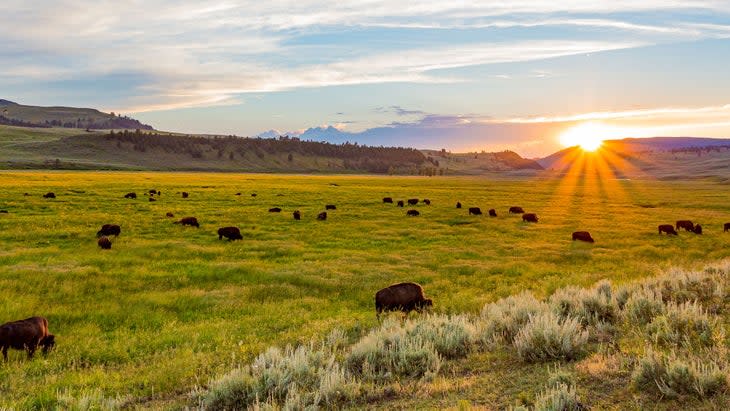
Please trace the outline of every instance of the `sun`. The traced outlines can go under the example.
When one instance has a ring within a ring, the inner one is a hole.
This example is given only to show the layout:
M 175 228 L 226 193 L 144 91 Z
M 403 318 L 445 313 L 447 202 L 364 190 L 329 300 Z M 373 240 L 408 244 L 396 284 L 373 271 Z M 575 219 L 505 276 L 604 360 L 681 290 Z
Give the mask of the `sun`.
M 566 147 L 572 147 L 577 146 L 586 151 L 594 151 L 598 149 L 602 146 L 603 142 L 612 132 L 609 127 L 599 123 L 592 122 L 588 122 L 570 128 L 561 134 L 559 138 L 561 144 Z

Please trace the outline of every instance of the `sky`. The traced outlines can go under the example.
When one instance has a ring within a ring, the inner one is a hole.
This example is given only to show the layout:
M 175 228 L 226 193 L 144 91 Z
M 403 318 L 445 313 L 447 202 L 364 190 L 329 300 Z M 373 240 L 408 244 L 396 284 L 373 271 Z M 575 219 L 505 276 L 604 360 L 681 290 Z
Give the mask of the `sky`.
M 98 0 L 4 0 L 0 17 L 0 97 L 24 104 L 92 107 L 129 115 L 162 130 L 243 136 L 289 134 L 307 138 L 464 151 L 512 149 L 525 156 L 543 156 L 561 148 L 560 135 L 578 127 L 611 138 L 661 136 L 730 137 L 730 0 L 622 0 L 604 1 L 562 0 L 461 1 L 315 0 L 280 1 L 216 0 Z

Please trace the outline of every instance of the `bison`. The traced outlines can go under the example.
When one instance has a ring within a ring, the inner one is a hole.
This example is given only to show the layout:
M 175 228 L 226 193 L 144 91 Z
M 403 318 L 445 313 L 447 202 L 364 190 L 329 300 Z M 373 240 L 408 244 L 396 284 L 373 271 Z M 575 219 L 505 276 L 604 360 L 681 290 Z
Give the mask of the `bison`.
M 404 207 L 404 202 L 403 200 L 399 200 L 397 203 L 397 206 L 400 207 Z
M 594 243 L 594 240 L 589 232 L 585 231 L 577 231 L 572 233 L 572 240 L 575 241 L 577 240 L 592 243 Z
M 174 216 L 175 215 L 171 212 L 167 212 L 166 215 L 167 218 L 173 218 Z
M 9 213 L 8 210 L 0 210 L 0 213 L 4 214 L 8 214 Z
M 523 214 L 524 212 L 523 208 L 518 206 L 513 206 L 509 208 L 509 213 L 516 214 Z
M 318 220 L 322 220 L 322 221 L 327 219 L 327 214 L 326 212 L 322 212 L 318 214 L 317 219 Z
M 273 207 L 268 210 L 269 212 L 278 213 L 282 211 L 282 209 L 278 207 Z
M 526 213 L 522 215 L 522 220 L 525 222 L 531 222 L 536 223 L 538 222 L 538 218 L 536 214 L 532 213 Z
M 724 232 L 730 231 L 730 222 L 726 223 L 724 223 Z
M 180 224 L 183 226 L 189 225 L 190 226 L 195 226 L 193 227 L 199 228 L 199 223 L 196 217 L 185 217 L 180 220 L 174 223 L 175 224 Z
M 189 193 L 185 192 L 182 192 L 181 194 L 182 198 L 187 198 L 189 197 Z
M 336 205 L 329 204 L 325 206 L 325 209 L 328 210 L 336 210 Z
M 658 230 L 659 234 L 665 233 L 668 235 L 678 235 L 677 231 L 675 231 L 675 227 L 670 224 L 663 224 L 658 226 Z
M 131 199 L 135 199 L 137 198 L 137 194 L 133 192 L 131 192 L 124 195 L 124 198 Z
M 301 218 L 301 214 L 299 210 L 297 210 L 293 212 L 293 218 L 296 220 L 300 220 Z
M 255 197 L 258 195 L 256 193 L 252 193 L 251 196 L 251 197 Z
M 408 199 L 407 202 L 409 205 L 414 205 L 418 204 L 419 200 L 417 199 Z
M 238 240 L 242 240 L 243 238 L 238 227 L 231 226 L 229 227 L 225 227 L 219 228 L 217 232 L 219 236 L 219 241 L 225 236 L 229 241 Z
M 49 192 L 45 194 L 44 193 L 43 198 L 56 198 L 56 197 L 55 193 L 51 192 Z
M 48 320 L 42 317 L 32 317 L 27 319 L 6 323 L 0 326 L 0 348 L 2 351 L 4 360 L 7 361 L 7 352 L 9 348 L 20 350 L 26 350 L 28 354 L 28 359 L 32 358 L 39 345 L 45 355 L 55 346 L 55 336 L 48 333 Z
M 693 229 L 692 231 L 696 234 L 702 234 L 702 226 L 700 224 L 696 224 Z
M 478 207 L 470 207 L 468 210 L 468 214 L 471 215 L 482 215 L 482 212 L 480 208 Z
M 392 204 L 393 203 L 393 199 L 390 197 L 384 197 L 382 201 L 384 203 L 388 203 Z
M 488 213 L 490 217 L 497 217 L 497 214 L 495 209 L 491 209 L 487 211 L 489 212 Z
M 463 208 L 462 207 L 462 204 L 459 202 L 456 203 L 456 208 L 459 209 Z
M 420 215 L 419 211 L 418 211 L 414 209 L 411 209 L 407 211 L 406 215 L 409 216 L 418 216 Z
M 392 285 L 386 288 L 379 290 L 375 295 L 375 303 L 376 313 L 378 318 L 383 311 L 401 311 L 407 314 L 413 310 L 420 311 L 433 305 L 432 300 L 425 298 L 422 287 L 418 284 L 410 282 L 405 282 Z
M 690 231 L 690 232 L 694 231 L 694 226 L 691 220 L 677 220 L 675 226 L 677 231 L 681 230 L 679 229 L 683 229 L 686 231 Z
M 243 193 L 239 192 L 234 195 L 238 196 L 241 196 L 242 194 Z
M 113 224 L 104 224 L 101 228 L 97 233 L 97 237 L 114 235 L 115 237 L 119 235 L 121 233 L 121 229 L 119 225 Z
M 149 202 L 152 202 L 157 201 L 155 198 L 151 197 L 149 197 Z
M 152 189 L 147 192 L 152 195 L 157 194 L 158 194 L 158 191 L 154 189 Z
M 431 203 L 430 199 L 425 199 L 421 201 L 423 202 L 423 203 L 427 205 L 430 205 Z
M 108 250 L 106 249 L 111 249 L 112 244 L 108 237 L 104 236 L 103 236 L 99 238 L 97 243 L 100 248 L 103 249 Z

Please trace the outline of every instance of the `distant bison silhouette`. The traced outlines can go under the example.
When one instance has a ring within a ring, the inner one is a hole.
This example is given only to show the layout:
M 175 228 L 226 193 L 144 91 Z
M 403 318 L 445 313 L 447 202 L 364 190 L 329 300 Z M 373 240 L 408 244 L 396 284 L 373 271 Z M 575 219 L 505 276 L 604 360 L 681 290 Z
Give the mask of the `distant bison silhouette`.
M 726 223 L 724 223 L 724 232 L 730 231 L 730 222 Z
M 397 206 L 400 207 L 404 207 L 404 202 L 403 200 L 399 200 L 398 202 L 397 200 Z
M 329 204 L 325 206 L 325 209 L 328 210 L 336 210 L 336 205 Z
M 658 230 L 659 234 L 665 233 L 668 235 L 678 235 L 677 231 L 675 231 L 675 227 L 670 224 L 663 224 L 658 226 Z
M 229 241 L 238 240 L 242 240 L 243 238 L 238 227 L 231 226 L 229 227 L 225 227 L 219 228 L 217 232 L 219 236 L 219 241 L 225 236 Z
M 199 223 L 196 217 L 185 217 L 180 220 L 174 223 L 175 224 L 179 224 L 183 226 L 190 225 L 188 226 L 193 226 L 197 228 L 199 228 Z
M 124 198 L 131 199 L 135 199 L 137 198 L 137 194 L 133 192 L 131 192 L 124 195 Z
M 523 207 L 513 206 L 509 208 L 509 213 L 517 214 L 521 214 L 524 213 Z
M 322 212 L 318 214 L 317 219 L 318 220 L 326 220 L 327 218 L 327 214 L 326 212 Z
M 700 224 L 696 224 L 693 229 L 692 232 L 694 232 L 696 234 L 702 234 L 702 226 Z
M 271 208 L 267 211 L 277 213 L 282 211 L 282 209 L 278 207 L 273 207 L 275 208 Z
M 293 218 L 296 220 L 300 220 L 301 218 L 301 214 L 299 210 L 297 210 L 293 212 Z
M 384 197 L 382 201 L 384 203 L 388 203 L 392 204 L 393 203 L 393 199 L 390 197 Z
M 491 209 L 487 211 L 489 212 L 488 213 L 490 217 L 497 217 L 497 214 L 495 209 Z
M 471 215 L 482 215 L 482 212 L 480 208 L 478 207 L 470 207 L 468 210 L 468 214 Z
M 417 199 L 408 199 L 407 202 L 409 205 L 414 205 L 418 204 L 419 200 Z
M 677 220 L 676 223 L 675 227 L 678 232 L 680 229 L 684 229 L 686 231 L 694 231 L 694 226 L 691 220 Z
M 0 213 L 2 214 L 6 214 L 9 212 L 6 210 L 0 210 Z
M 154 194 L 158 194 L 158 191 L 154 189 L 152 189 L 148 191 L 148 193 L 154 195 Z
M 251 197 L 255 197 L 258 195 L 256 193 L 252 193 L 251 196 Z
M 239 192 L 234 195 L 238 196 L 241 196 L 243 194 Z
M 522 215 L 522 220 L 525 222 L 532 222 L 536 223 L 538 222 L 538 218 L 536 214 L 532 213 L 526 213 Z
M 181 194 L 182 198 L 187 198 L 189 197 L 189 193 L 185 192 L 182 192 Z
M 425 298 L 422 287 L 418 284 L 410 282 L 405 282 L 392 285 L 378 291 L 375 295 L 375 306 L 378 319 L 380 314 L 385 311 L 401 311 L 407 314 L 413 310 L 420 311 L 433 305 L 432 300 Z
M 167 212 L 166 215 L 166 217 L 170 218 L 174 217 L 174 214 L 171 212 Z
M 38 347 L 42 347 L 43 354 L 47 354 L 55 345 L 55 336 L 48 331 L 48 320 L 42 317 L 32 317 L 22 320 L 10 322 L 0 325 L 0 348 L 2 351 L 4 360 L 7 361 L 7 352 L 9 348 L 27 351 L 28 359 L 32 358 Z
M 578 231 L 572 233 L 572 240 L 575 241 L 577 240 L 592 243 L 594 243 L 594 240 L 589 232 L 585 231 Z
M 112 245 L 112 243 L 108 237 L 104 236 L 103 236 L 98 239 L 97 243 L 100 248 L 105 249 L 111 249 Z
M 44 193 L 43 198 L 56 198 L 56 197 L 55 193 L 51 192 L 49 192 L 45 194 Z
M 111 224 L 104 224 L 101 228 L 97 233 L 97 237 L 115 235 L 113 236 L 117 236 L 121 233 L 121 229 L 119 225 Z
M 409 209 L 406 214 L 409 216 L 418 216 L 420 215 L 419 211 L 418 211 L 414 209 Z
M 456 203 L 456 208 L 459 209 L 463 208 L 462 207 L 462 204 L 459 202 Z
M 430 199 L 424 199 L 422 200 L 426 205 L 430 205 L 431 203 Z
M 149 202 L 152 202 L 157 201 L 155 198 L 151 197 L 148 198 Z

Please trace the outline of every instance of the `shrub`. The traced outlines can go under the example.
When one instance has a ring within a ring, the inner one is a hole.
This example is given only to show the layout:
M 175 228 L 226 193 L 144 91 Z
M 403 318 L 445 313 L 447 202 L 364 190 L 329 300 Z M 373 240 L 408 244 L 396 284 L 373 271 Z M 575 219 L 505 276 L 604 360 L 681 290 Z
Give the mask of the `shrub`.
M 649 323 L 657 316 L 662 314 L 666 311 L 666 307 L 661 298 L 656 291 L 651 289 L 642 287 L 636 292 L 631 295 L 625 305 L 624 310 L 624 314 L 627 320 L 633 323 L 643 326 Z
M 75 395 L 68 391 L 61 391 L 57 392 L 57 407 L 64 410 L 77 411 L 102 410 L 118 410 L 123 408 L 130 398 L 118 397 L 112 398 L 104 396 L 100 389 L 99 390 L 88 391 Z
M 706 347 L 712 345 L 714 341 L 714 333 L 715 325 L 701 307 L 696 303 L 684 303 L 679 305 L 673 304 L 667 305 L 665 313 L 654 318 L 647 326 L 647 332 L 656 344 L 667 346 L 674 346 L 685 345 L 689 347 L 693 347 L 697 346 Z
M 569 386 L 565 384 L 560 384 L 550 388 L 540 394 L 536 399 L 534 409 L 536 411 L 582 411 L 588 409 L 580 402 L 574 386 Z
M 664 275 L 655 279 L 646 282 L 646 286 L 660 293 L 664 302 L 673 302 L 678 304 L 695 301 L 700 303 L 707 309 L 713 309 L 718 306 L 725 294 L 722 281 L 719 281 L 718 275 L 714 275 L 709 272 L 688 272 L 680 270 L 672 270 Z
M 561 385 L 565 385 L 569 386 L 574 385 L 574 375 L 570 372 L 566 371 L 558 365 L 553 369 L 549 371 L 547 387 L 556 387 Z
M 488 344 L 501 340 L 511 343 L 521 328 L 529 321 L 531 316 L 537 315 L 541 313 L 547 312 L 549 308 L 547 304 L 538 300 L 530 292 L 524 292 L 518 295 L 506 297 L 495 302 L 484 306 L 481 312 L 482 326 L 482 342 Z
M 716 363 L 707 360 L 703 361 L 696 359 L 680 359 L 674 354 L 664 357 L 650 350 L 638 363 L 632 374 L 632 383 L 635 389 L 646 392 L 660 394 L 672 398 L 690 394 L 702 399 L 714 395 L 727 387 L 727 379 L 725 375 Z
M 445 358 L 461 358 L 466 356 L 473 350 L 478 333 L 476 325 L 465 315 L 458 315 L 456 316 L 431 316 L 423 317 L 415 322 L 407 331 L 409 335 L 418 337 L 424 341 L 430 342 L 439 354 Z
M 532 362 L 556 359 L 571 360 L 580 356 L 584 351 L 588 338 L 588 333 L 582 329 L 578 320 L 574 318 L 568 318 L 562 319 L 553 313 L 543 313 L 530 318 L 529 322 L 521 329 L 514 340 L 514 345 L 517 350 L 518 355 L 523 361 Z
M 593 290 L 588 290 L 576 287 L 567 287 L 557 290 L 549 299 L 553 311 L 562 318 L 574 317 L 579 319 L 582 325 L 594 325 L 602 322 L 612 324 L 618 319 L 616 304 L 611 297 L 612 294 L 609 282 L 605 281 L 600 283 Z

